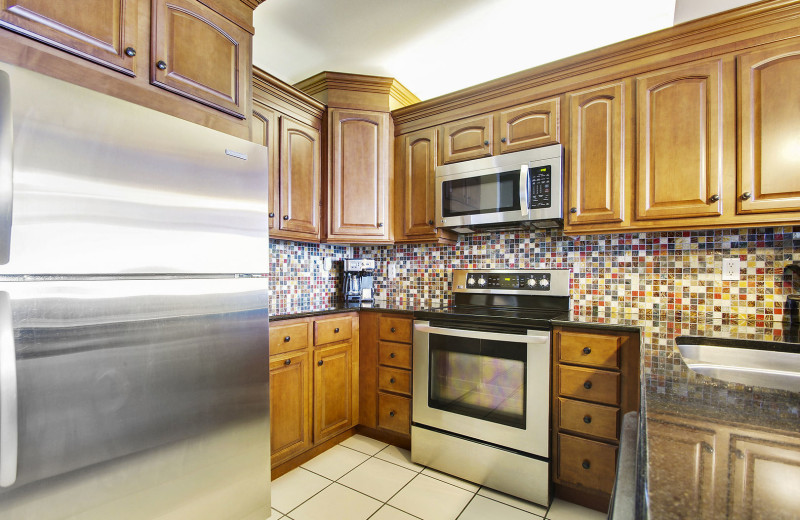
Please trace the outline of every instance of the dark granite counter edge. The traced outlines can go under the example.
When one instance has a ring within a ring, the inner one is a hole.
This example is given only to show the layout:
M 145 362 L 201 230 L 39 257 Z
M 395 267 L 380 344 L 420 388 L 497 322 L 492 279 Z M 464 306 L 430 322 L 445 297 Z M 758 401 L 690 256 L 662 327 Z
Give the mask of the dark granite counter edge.
M 394 313 L 412 315 L 415 309 L 391 308 L 368 306 L 347 306 L 343 305 L 326 309 L 310 311 L 298 313 L 275 315 L 269 317 L 270 322 L 274 322 L 293 319 L 351 312 L 358 312 L 365 311 L 387 313 Z
M 568 320 L 551 320 L 552 326 L 557 326 L 575 328 L 600 329 L 609 331 L 641 333 L 642 329 L 639 325 L 632 325 L 611 323 L 587 322 Z

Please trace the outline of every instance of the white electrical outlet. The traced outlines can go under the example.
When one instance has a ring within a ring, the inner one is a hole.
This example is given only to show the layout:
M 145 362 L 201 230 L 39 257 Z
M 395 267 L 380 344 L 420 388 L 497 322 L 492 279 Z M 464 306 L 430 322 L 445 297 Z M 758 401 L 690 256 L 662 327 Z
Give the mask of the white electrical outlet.
M 387 274 L 388 278 L 392 278 L 396 277 L 397 271 L 396 264 L 392 263 L 389 263 L 388 265 Z
M 735 257 L 731 258 L 724 258 L 722 268 L 722 280 L 727 281 L 736 281 L 740 279 L 740 259 Z

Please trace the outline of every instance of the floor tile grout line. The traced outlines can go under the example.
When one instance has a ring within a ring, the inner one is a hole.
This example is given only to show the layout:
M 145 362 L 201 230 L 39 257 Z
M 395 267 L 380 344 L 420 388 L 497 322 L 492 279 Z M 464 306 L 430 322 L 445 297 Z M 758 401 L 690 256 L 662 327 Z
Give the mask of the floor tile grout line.
M 335 482 L 328 478 L 313 472 L 301 466 L 297 467 L 300 468 L 308 472 L 326 479 L 330 482 L 321 489 L 312 495 L 290 510 L 286 513 L 282 513 L 285 517 L 289 515 L 295 510 L 310 500 L 335 483 Z
M 476 495 L 477 497 L 477 492 L 475 492 L 468 502 L 465 505 L 455 518 L 454 520 L 458 520 L 464 512 L 475 499 Z
M 546 515 L 549 510 L 549 505 L 545 510 L 544 516 L 526 510 L 509 503 L 484 495 L 479 495 L 479 493 L 475 493 L 483 498 L 484 498 L 516 509 L 533 515 L 546 520 Z M 536 504 L 531 502 L 529 503 Z

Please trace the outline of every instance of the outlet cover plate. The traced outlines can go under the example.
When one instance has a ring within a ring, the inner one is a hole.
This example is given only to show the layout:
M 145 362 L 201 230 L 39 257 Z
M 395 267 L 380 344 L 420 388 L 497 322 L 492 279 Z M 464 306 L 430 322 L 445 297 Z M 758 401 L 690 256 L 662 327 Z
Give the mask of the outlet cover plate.
M 740 280 L 740 259 L 735 257 L 731 258 L 724 258 L 722 268 L 722 281 L 736 281 Z

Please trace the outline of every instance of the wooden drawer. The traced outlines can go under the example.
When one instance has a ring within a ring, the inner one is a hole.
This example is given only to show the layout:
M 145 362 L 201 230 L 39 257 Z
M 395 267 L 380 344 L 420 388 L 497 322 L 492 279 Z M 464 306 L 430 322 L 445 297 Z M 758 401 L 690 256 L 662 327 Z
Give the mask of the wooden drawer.
M 406 435 L 410 435 L 410 416 L 411 402 L 410 398 L 387 394 L 380 392 L 378 395 L 378 416 L 377 423 L 379 428 L 391 430 Z
M 572 397 L 612 405 L 619 405 L 620 373 L 560 365 L 558 369 L 559 375 L 559 395 Z
M 621 344 L 625 338 L 621 336 L 611 335 L 589 334 L 561 331 L 560 338 L 559 361 L 569 363 L 612 368 L 619 368 L 620 364 L 619 352 Z
M 378 367 L 378 390 L 399 393 L 407 395 L 411 395 L 411 372 L 407 370 L 384 367 Z
M 559 398 L 560 407 L 559 422 L 559 428 L 571 430 L 576 432 L 612 440 L 618 440 L 619 408 L 587 403 L 563 398 Z
M 404 344 L 380 341 L 379 343 L 378 364 L 400 368 L 411 369 L 411 346 Z
M 408 343 L 412 343 L 412 320 L 407 318 L 381 316 L 379 322 L 379 339 L 394 342 Z
M 606 493 L 611 493 L 615 479 L 616 469 L 617 447 L 609 444 L 593 441 L 559 433 L 558 438 L 558 478 L 564 481 Z
M 352 316 L 339 317 L 316 320 L 314 322 L 314 344 L 319 345 L 350 340 L 352 336 Z
M 273 355 L 305 348 L 309 345 L 309 322 L 301 322 L 303 323 L 283 324 L 270 324 L 269 335 L 269 339 L 270 355 Z

